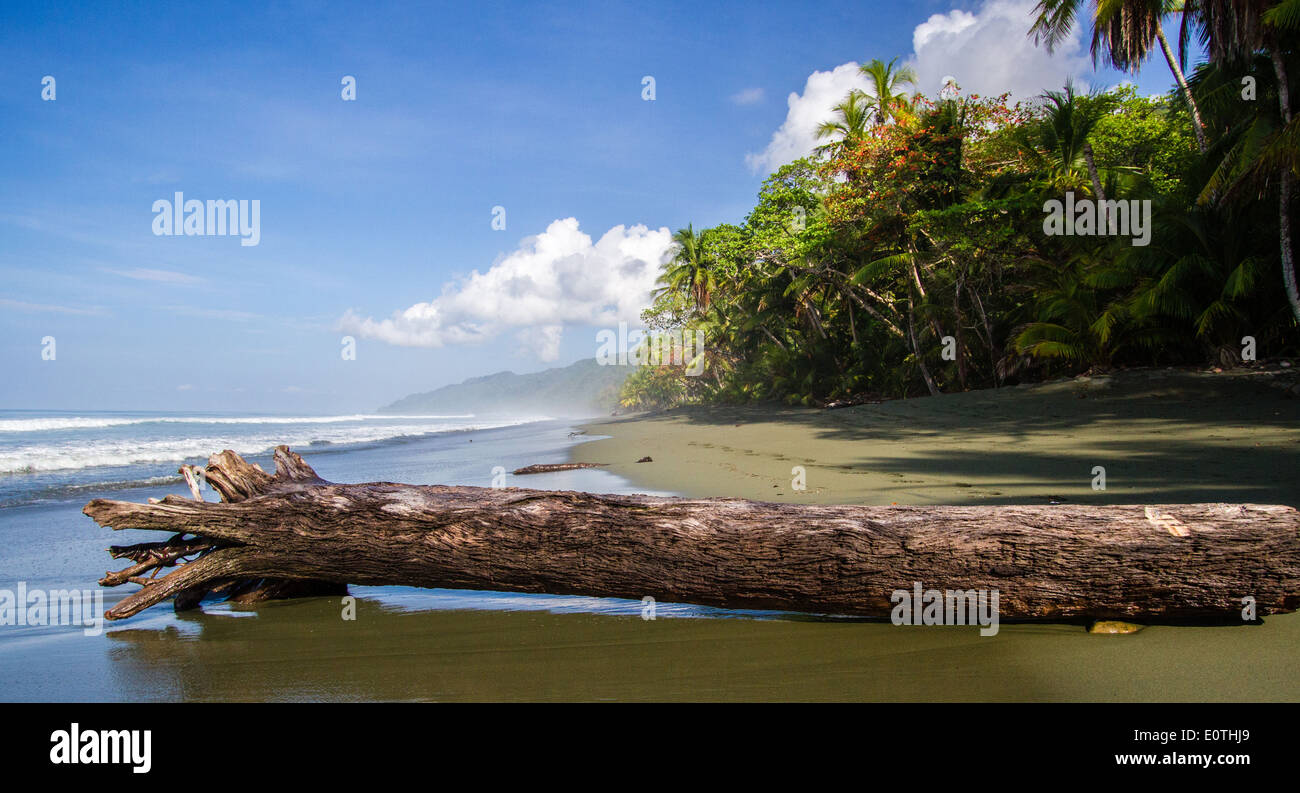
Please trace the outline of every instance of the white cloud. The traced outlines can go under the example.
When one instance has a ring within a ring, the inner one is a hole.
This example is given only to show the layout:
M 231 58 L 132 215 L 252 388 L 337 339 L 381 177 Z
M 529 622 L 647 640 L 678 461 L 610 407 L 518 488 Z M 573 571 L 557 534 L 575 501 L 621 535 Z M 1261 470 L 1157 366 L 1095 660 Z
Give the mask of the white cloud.
M 143 268 L 135 268 L 127 270 L 117 270 L 109 269 L 105 272 L 135 280 L 143 280 L 163 283 L 186 284 L 195 284 L 203 282 L 203 278 L 187 274 L 166 270 Z
M 807 79 L 802 94 L 793 92 L 787 98 L 788 109 L 786 119 L 773 135 L 766 148 L 759 154 L 746 154 L 746 163 L 756 172 L 770 172 L 787 163 L 810 154 L 819 143 L 816 133 L 817 127 L 832 117 L 833 108 L 844 100 L 852 90 L 868 91 L 869 86 L 867 78 L 861 74 L 857 63 L 849 62 L 836 67 L 830 71 L 815 71 Z
M 249 322 L 261 319 L 257 314 L 241 310 L 225 309 L 209 309 L 191 306 L 178 305 L 164 306 L 164 310 L 181 316 L 199 319 L 241 322 Z
M 543 233 L 523 240 L 518 248 L 481 273 L 476 270 L 463 280 L 445 285 L 440 296 L 394 313 L 390 318 L 377 320 L 348 311 L 339 322 L 342 331 L 400 346 L 432 347 L 487 340 L 510 328 L 528 329 L 520 334 L 544 361 L 557 359 L 564 325 L 610 326 L 622 321 L 636 321 L 648 303 L 672 243 L 668 228 L 652 230 L 643 225 L 613 227 L 595 242 L 580 230 L 576 218 L 553 221 Z
M 3 298 L 0 302 L 0 306 L 11 309 L 27 312 L 41 312 L 88 316 L 106 316 L 106 311 L 101 307 L 73 307 L 58 305 L 42 304 Z
M 765 97 L 765 92 L 763 88 L 759 87 L 752 87 L 740 91 L 730 97 L 730 101 L 735 104 L 743 106 L 756 104 L 762 101 Z
M 931 97 L 936 96 L 946 78 L 955 78 L 963 93 L 993 96 L 1010 91 L 1014 99 L 1030 99 L 1047 89 L 1060 89 L 1068 79 L 1091 71 L 1091 65 L 1077 28 L 1050 53 L 1027 34 L 1034 17 L 1035 0 L 986 0 L 975 13 L 955 9 L 945 14 L 935 14 L 915 28 L 913 34 L 913 53 L 910 63 L 917 73 L 919 91 Z
M 973 13 L 959 9 L 933 15 L 913 29 L 913 55 L 906 61 L 917 73 L 916 91 L 935 98 L 947 79 L 955 79 L 964 94 L 996 95 L 1010 91 L 1015 99 L 1028 100 L 1045 90 L 1062 88 L 1068 78 L 1091 72 L 1091 65 L 1077 29 L 1050 53 L 1028 36 L 1036 0 L 987 0 Z M 746 154 L 746 163 L 756 172 L 771 172 L 782 165 L 811 154 L 820 142 L 816 136 L 817 126 L 833 117 L 833 108 L 855 89 L 870 93 L 867 78 L 859 73 L 857 63 L 849 62 L 828 71 L 814 71 L 807 80 L 802 93 L 789 93 L 787 116 L 762 152 Z
M 520 331 L 516 336 L 521 346 L 521 352 L 533 352 L 540 361 L 551 362 L 557 360 L 559 356 L 563 327 L 558 325 L 550 325 L 537 328 L 530 328 Z

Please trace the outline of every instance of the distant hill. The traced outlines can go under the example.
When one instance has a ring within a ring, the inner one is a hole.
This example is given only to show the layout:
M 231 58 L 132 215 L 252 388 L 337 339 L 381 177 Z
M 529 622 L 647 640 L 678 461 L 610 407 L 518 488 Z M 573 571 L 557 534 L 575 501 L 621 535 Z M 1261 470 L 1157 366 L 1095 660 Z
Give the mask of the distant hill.
M 521 375 L 509 371 L 473 378 L 428 392 L 410 395 L 379 409 L 384 414 L 444 414 L 473 413 L 477 415 L 530 415 L 543 414 L 561 417 L 584 417 L 608 415 L 617 408 L 619 390 L 632 368 L 625 366 L 601 366 L 592 358 L 567 366 Z

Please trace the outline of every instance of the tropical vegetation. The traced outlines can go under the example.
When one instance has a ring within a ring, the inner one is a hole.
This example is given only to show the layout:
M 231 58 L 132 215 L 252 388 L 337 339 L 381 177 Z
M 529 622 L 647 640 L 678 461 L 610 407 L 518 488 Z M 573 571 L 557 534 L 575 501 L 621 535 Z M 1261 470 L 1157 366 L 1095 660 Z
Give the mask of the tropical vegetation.
M 713 401 L 777 400 L 808 405 L 875 397 L 935 394 L 1140 365 L 1241 365 L 1248 335 L 1259 358 L 1296 354 L 1300 305 L 1294 266 L 1295 184 L 1300 175 L 1300 132 L 1293 112 L 1300 31 L 1300 0 L 1041 0 L 1026 28 L 1043 46 L 1055 46 L 1081 18 L 1091 23 L 1093 58 L 1135 72 L 1158 50 L 1175 78 L 1168 96 L 1142 97 L 1130 85 L 1088 94 L 1069 84 L 1027 103 L 965 94 L 952 84 L 934 98 L 908 92 L 916 76 L 896 61 L 872 60 L 862 67 L 873 91 L 848 95 L 819 129 L 823 143 L 812 156 L 787 164 L 765 179 L 755 206 L 740 223 L 678 231 L 671 260 L 644 321 L 650 328 L 701 330 L 707 339 L 702 374 L 690 378 L 682 367 L 640 367 L 623 385 L 622 403 L 633 408 Z M 1066 199 L 1099 202 L 1094 225 L 1113 232 L 1140 219 L 1132 209 L 1150 207 L 1141 243 L 1134 234 L 1060 234 L 1045 222 L 1048 205 Z M 1193 44 L 1206 53 L 1205 62 L 1187 68 Z M 1177 53 L 1164 31 L 1178 30 Z

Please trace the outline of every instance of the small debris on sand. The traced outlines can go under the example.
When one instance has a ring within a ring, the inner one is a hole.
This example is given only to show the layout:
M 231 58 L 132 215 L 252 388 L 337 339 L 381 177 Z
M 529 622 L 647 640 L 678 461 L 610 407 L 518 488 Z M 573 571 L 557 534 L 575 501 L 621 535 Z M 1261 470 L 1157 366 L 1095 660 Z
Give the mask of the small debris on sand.
M 1129 634 L 1136 633 L 1142 630 L 1144 626 L 1120 621 L 1096 621 L 1089 627 L 1088 632 L 1094 634 Z

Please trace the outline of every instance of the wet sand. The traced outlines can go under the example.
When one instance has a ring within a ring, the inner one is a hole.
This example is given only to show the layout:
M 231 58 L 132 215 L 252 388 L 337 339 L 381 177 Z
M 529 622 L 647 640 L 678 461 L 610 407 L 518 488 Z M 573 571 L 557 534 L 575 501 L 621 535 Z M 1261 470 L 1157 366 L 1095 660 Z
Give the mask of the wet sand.
M 728 496 L 786 502 L 893 504 L 1106 503 L 1253 502 L 1300 506 L 1300 400 L 1268 385 L 1269 378 L 1246 374 L 1203 374 L 1162 370 L 828 410 L 754 406 L 680 409 L 658 414 L 596 421 L 583 428 L 597 439 L 571 449 L 572 461 L 609 463 L 608 470 L 644 487 L 698 497 Z M 1267 617 L 1262 625 L 1211 627 L 1152 626 L 1129 636 L 1090 635 L 1078 625 L 1005 625 L 996 637 L 982 638 L 973 629 L 825 622 L 707 626 L 712 639 L 741 641 L 746 657 L 750 665 L 772 664 L 794 678 L 750 690 L 753 697 L 899 700 L 1140 701 L 1299 701 L 1300 683 L 1293 671 L 1300 640 L 1300 613 Z M 735 697 L 739 691 L 706 687 L 717 671 L 699 670 L 701 696 Z M 807 491 L 791 488 L 794 466 L 806 469 Z M 1092 468 L 1106 468 L 1106 490 L 1094 490 Z M 780 641 L 763 641 L 764 632 L 781 635 Z
M 1004 625 L 994 638 L 965 627 L 896 627 L 887 623 L 782 619 L 663 617 L 646 622 L 634 613 L 608 614 L 466 609 L 433 610 L 413 597 L 410 612 L 359 593 L 357 620 L 340 621 L 338 600 L 320 599 L 263 604 L 254 611 L 214 607 L 176 619 L 164 612 L 108 632 L 108 657 L 87 659 L 86 643 L 69 635 L 58 654 L 15 647 L 8 682 L 30 699 L 69 699 L 69 682 L 85 677 L 88 659 L 104 667 L 112 685 L 95 691 L 77 686 L 72 698 L 132 701 L 700 701 L 1238 701 L 1300 698 L 1293 669 L 1300 624 L 1295 615 L 1270 619 L 1262 626 L 1199 628 L 1151 627 L 1133 636 L 1094 636 L 1073 625 Z
M 611 436 L 572 448 L 573 462 L 609 462 L 607 470 L 644 487 L 697 497 L 727 496 L 785 502 L 886 504 L 1131 503 L 1252 502 L 1300 506 L 1300 400 L 1268 385 L 1270 377 L 1156 370 L 827 410 L 758 406 L 679 409 L 652 415 L 600 420 L 583 428 L 592 436 Z M 1093 490 L 1094 466 L 1105 467 L 1106 490 Z M 795 466 L 805 469 L 807 490 L 792 489 Z M 635 463 L 646 455 L 654 462 Z

